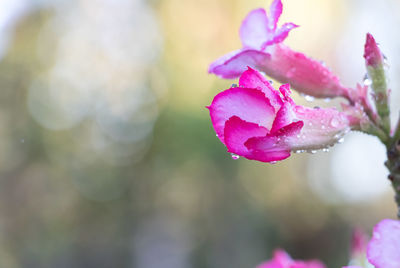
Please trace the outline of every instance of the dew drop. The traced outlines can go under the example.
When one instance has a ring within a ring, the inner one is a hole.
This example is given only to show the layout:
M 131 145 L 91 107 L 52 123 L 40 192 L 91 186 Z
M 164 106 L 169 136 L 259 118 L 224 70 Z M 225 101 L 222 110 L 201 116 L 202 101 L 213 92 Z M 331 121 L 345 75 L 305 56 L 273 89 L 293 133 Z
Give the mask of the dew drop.
M 363 83 L 365 86 L 369 86 L 372 85 L 372 81 L 369 77 L 368 74 L 365 74 L 364 78 L 363 79 Z
M 388 60 L 386 56 L 384 55 L 386 54 L 382 54 L 383 58 L 383 62 L 385 66 L 385 67 L 389 67 Z
M 331 98 L 326 98 L 325 97 L 324 102 L 329 103 L 331 100 Z
M 335 128 L 339 126 L 339 122 L 338 119 L 334 118 L 333 118 L 330 123 L 331 126 Z
M 322 152 L 329 152 L 331 150 L 328 148 L 324 148 L 323 147 Z
M 310 127 L 313 126 L 312 122 L 308 122 L 310 123 L 308 124 Z
M 322 124 L 321 129 L 325 130 L 323 129 L 326 129 L 325 125 L 323 125 Z
M 234 160 L 238 160 L 240 157 L 241 156 L 231 153 L 231 158 Z
M 306 101 L 311 102 L 312 102 L 316 99 L 314 97 L 309 95 L 305 95 L 304 97 Z
M 343 143 L 344 141 L 344 137 L 341 137 L 338 141 L 338 143 Z
M 313 154 L 317 153 L 317 150 L 310 150 L 309 153 Z

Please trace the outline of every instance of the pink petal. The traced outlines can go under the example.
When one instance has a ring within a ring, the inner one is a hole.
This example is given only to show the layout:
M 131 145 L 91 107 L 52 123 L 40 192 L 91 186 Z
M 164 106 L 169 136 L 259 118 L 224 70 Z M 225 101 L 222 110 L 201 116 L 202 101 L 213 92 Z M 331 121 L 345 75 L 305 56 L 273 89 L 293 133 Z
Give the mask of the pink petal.
M 291 104 L 287 102 L 285 102 L 281 107 L 277 113 L 271 129 L 270 131 L 271 133 L 275 133 L 278 130 L 289 124 L 293 121 L 294 115 Z
M 275 136 L 268 136 L 262 137 L 250 138 L 245 144 L 245 145 L 251 153 L 247 157 L 248 159 L 261 161 L 262 162 L 273 162 L 283 160 L 290 156 L 290 149 L 283 145 L 279 144 L 279 139 Z
M 249 67 L 240 77 L 239 81 L 239 85 L 242 87 L 251 88 L 256 88 L 260 90 L 264 93 L 276 110 L 278 110 L 283 103 L 279 95 L 279 92 L 273 88 L 269 81 L 257 71 Z
M 326 268 L 326 266 L 319 261 L 315 260 L 308 261 L 294 260 L 284 251 L 282 250 L 276 250 L 274 253 L 273 259 L 262 264 L 256 267 L 257 268 Z
M 290 137 L 287 142 L 293 150 L 313 150 L 326 148 L 332 146 L 340 140 L 344 134 L 348 132 L 351 126 L 346 114 L 338 111 L 334 108 L 320 109 L 322 108 L 309 108 L 301 106 L 295 106 L 294 111 L 296 118 L 304 122 L 304 126 L 299 134 L 294 137 Z
M 281 0 L 275 0 L 271 3 L 269 11 L 270 18 L 269 21 L 269 28 L 271 31 L 275 31 L 277 24 L 278 21 L 282 13 L 282 4 Z
M 266 129 L 270 129 L 275 116 L 274 108 L 273 107 L 265 96 L 264 93 L 256 89 L 252 89 L 238 87 L 234 88 L 231 88 L 216 95 L 212 103 L 209 107 L 211 120 L 217 134 L 221 141 L 225 142 L 223 137 L 224 133 L 225 122 L 233 116 L 237 116 L 243 120 L 248 122 L 257 124 L 266 128 Z
M 349 120 L 349 124 L 353 130 L 361 130 L 363 126 L 367 126 L 371 124 L 370 120 L 367 115 L 367 114 L 371 114 L 372 118 L 376 118 L 375 113 L 364 106 L 357 102 L 352 105 L 350 104 L 341 103 L 342 110 L 344 114 L 346 114 L 347 119 Z
M 293 262 L 292 258 L 283 250 L 279 249 L 274 251 L 273 258 L 272 260 L 265 262 L 257 266 L 256 268 L 275 268 L 290 267 L 289 264 L 290 266 Z
M 302 121 L 296 121 L 285 126 L 276 131 L 275 131 L 274 135 L 278 136 L 278 138 L 280 134 L 283 137 L 280 137 L 282 141 L 283 139 L 287 137 L 297 135 L 300 131 L 304 125 L 304 122 Z
M 368 86 L 364 85 L 357 84 L 356 89 L 353 89 L 349 90 L 349 98 L 351 101 L 351 103 L 356 103 L 354 104 L 359 105 L 362 107 L 362 111 L 366 113 L 369 116 L 376 122 L 378 121 L 378 115 L 376 110 L 374 106 L 371 102 L 369 98 L 369 95 Z M 351 110 L 353 105 L 349 105 L 351 106 L 345 108 L 347 108 L 347 110 Z
M 268 21 L 265 9 L 259 8 L 261 9 L 256 9 L 251 11 L 243 21 L 239 31 L 241 40 L 242 40 L 243 47 L 248 47 L 258 49 L 260 49 L 263 43 L 267 41 L 268 37 Z
M 356 258 L 361 255 L 364 255 L 367 247 L 367 235 L 361 229 L 357 228 L 353 230 L 351 244 L 351 256 L 355 258 Z
M 224 132 L 224 136 L 226 147 L 227 145 L 228 152 L 237 154 L 238 155 L 246 157 L 250 153 L 247 148 L 244 144 L 249 138 L 253 137 L 264 136 L 268 133 L 267 129 L 256 124 L 243 121 L 238 116 L 233 116 L 226 122 Z
M 400 221 L 388 219 L 385 219 L 378 223 L 374 228 L 373 232 L 373 236 L 371 240 L 368 245 L 367 253 L 368 261 L 372 264 L 377 268 L 400 268 Z
M 279 90 L 284 98 L 285 101 L 291 103 L 289 104 L 295 105 L 295 104 L 291 97 L 290 98 L 291 93 L 290 86 L 289 84 L 284 84 L 279 87 Z
M 273 36 L 266 41 L 262 46 L 262 50 L 263 50 L 268 46 L 279 43 L 283 42 L 287 37 L 290 31 L 295 28 L 299 27 L 299 26 L 293 23 L 285 23 L 278 31 L 274 32 Z
M 375 67 L 379 65 L 383 64 L 384 59 L 382 54 L 375 40 L 372 35 L 368 32 L 366 39 L 364 54 L 364 57 L 366 61 L 367 66 L 371 66 Z
M 228 79 L 232 79 L 240 76 L 247 68 L 249 66 L 256 69 L 264 65 L 270 58 L 270 54 L 261 51 L 250 49 L 239 49 L 241 50 L 234 51 L 218 59 L 210 65 L 209 69 L 209 73 L 213 73 L 223 78 Z
M 265 72 L 269 76 L 283 83 L 290 83 L 291 86 L 300 92 L 312 96 L 324 98 L 340 96 L 348 97 L 348 89 L 341 85 L 338 78 L 327 68 L 319 62 L 309 58 L 301 53 L 293 51 L 289 48 L 281 44 L 271 46 L 271 59 L 264 62 L 263 66 L 258 66 L 258 70 Z
M 251 138 L 244 144 L 248 148 L 252 155 L 250 159 L 252 159 L 264 162 L 268 162 L 277 161 L 285 159 L 290 156 L 291 144 L 286 142 L 293 136 L 296 136 L 300 131 L 303 126 L 303 122 L 299 121 L 290 124 L 282 128 L 274 134 L 271 134 L 264 137 L 257 137 Z

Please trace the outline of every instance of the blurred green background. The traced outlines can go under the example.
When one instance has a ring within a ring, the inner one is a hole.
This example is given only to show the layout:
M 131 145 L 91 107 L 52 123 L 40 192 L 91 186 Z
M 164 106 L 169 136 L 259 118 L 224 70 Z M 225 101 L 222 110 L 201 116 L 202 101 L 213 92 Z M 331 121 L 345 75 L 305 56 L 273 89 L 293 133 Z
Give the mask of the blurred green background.
M 208 64 L 221 55 L 240 47 L 238 32 L 241 21 L 251 9 L 268 6 L 271 1 L 246 0 L 0 0 L 0 268 L 39 267 L 230 268 L 254 267 L 271 256 L 273 248 L 284 248 L 295 258 L 319 258 L 334 268 L 347 263 L 351 229 L 357 225 L 368 231 L 382 218 L 395 216 L 395 207 L 383 163 L 386 152 L 376 139 L 360 134 L 352 134 L 328 153 L 298 154 L 274 165 L 240 159 L 233 160 L 216 137 L 205 108 L 216 94 L 235 82 L 219 79 L 207 73 Z M 302 26 L 292 32 L 285 42 L 293 48 L 325 61 L 350 87 L 361 81 L 365 73 L 362 56 L 365 33 L 369 31 L 375 35 L 390 63 L 393 110 L 398 112 L 399 92 L 398 85 L 400 34 L 393 31 L 400 17 L 399 1 L 345 0 L 283 0 L 284 10 L 280 23 L 291 21 Z M 294 92 L 296 102 L 306 105 L 337 106 L 341 101 L 315 101 L 310 104 Z

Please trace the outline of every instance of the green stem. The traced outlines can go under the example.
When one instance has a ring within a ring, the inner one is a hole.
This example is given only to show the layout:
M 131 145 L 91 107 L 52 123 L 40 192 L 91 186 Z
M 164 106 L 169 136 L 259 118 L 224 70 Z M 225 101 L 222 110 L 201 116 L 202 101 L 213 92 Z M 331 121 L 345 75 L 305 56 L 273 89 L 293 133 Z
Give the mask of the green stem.
M 394 130 L 393 137 L 394 140 L 399 140 L 400 138 L 400 114 L 399 112 L 399 117 L 398 121 Z
M 392 184 L 393 188 L 395 192 L 395 200 L 398 208 L 398 212 L 397 215 L 400 220 L 400 139 L 397 139 L 388 147 L 387 152 L 388 161 L 385 164 L 389 170 L 390 172 L 389 176 L 388 177 Z
M 367 67 L 368 74 L 372 81 L 372 87 L 374 91 L 375 96 L 374 97 L 375 105 L 376 103 L 377 112 L 380 118 L 380 124 L 382 128 L 385 132 L 390 133 L 390 121 L 389 114 L 390 116 L 390 111 L 388 103 L 387 86 L 385 72 L 383 64 L 380 64 L 374 67 L 370 66 Z
M 360 126 L 361 133 L 362 132 L 363 132 L 367 134 L 373 135 L 379 138 L 380 141 L 388 147 L 389 146 L 391 142 L 391 138 L 390 137 L 387 133 L 374 123 L 375 122 L 370 121 L 368 124 Z

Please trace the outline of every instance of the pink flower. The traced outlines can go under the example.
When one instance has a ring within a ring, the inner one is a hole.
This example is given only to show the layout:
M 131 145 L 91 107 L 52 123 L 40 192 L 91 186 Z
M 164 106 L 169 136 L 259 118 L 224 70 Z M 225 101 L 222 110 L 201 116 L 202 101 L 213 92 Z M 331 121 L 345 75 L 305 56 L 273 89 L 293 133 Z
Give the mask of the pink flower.
M 361 257 L 365 258 L 365 253 L 367 245 L 368 240 L 367 236 L 361 229 L 357 228 L 353 231 L 351 243 L 351 250 L 350 254 L 352 258 L 356 259 Z
M 278 91 L 258 72 L 250 68 L 241 75 L 239 82 L 239 87 L 233 87 L 217 94 L 209 107 L 211 120 L 218 137 L 226 146 L 229 152 L 249 159 L 267 162 L 282 160 L 290 156 L 290 151 L 311 151 L 325 148 L 333 145 L 340 140 L 345 133 L 352 128 L 357 128 L 359 123 L 358 119 L 349 116 L 333 108 L 322 109 L 317 107 L 312 108 L 296 105 L 290 97 L 291 92 L 288 84 L 282 85 Z
M 383 56 L 379 48 L 376 43 L 375 39 L 373 37 L 369 32 L 367 35 L 364 52 L 364 57 L 366 61 L 367 66 L 371 66 L 375 67 L 383 64 L 384 60 Z
M 326 266 L 322 263 L 320 261 L 314 260 L 309 261 L 293 260 L 285 251 L 281 250 L 276 250 L 274 253 L 273 259 L 269 261 L 263 263 L 256 267 L 259 268 L 326 268 Z
M 373 264 L 375 268 L 400 268 L 400 221 L 396 220 L 386 219 L 380 222 L 374 227 L 373 234 L 372 238 L 368 244 L 366 253 L 369 263 Z M 355 242 L 353 241 L 353 252 L 355 251 L 356 254 L 361 255 L 362 251 L 365 247 L 365 238 L 363 234 L 358 233 L 362 235 L 358 237 Z M 342 268 L 361 268 L 363 267 L 357 266 L 346 266 Z
M 240 30 L 240 36 L 243 47 L 220 58 L 210 65 L 209 72 L 228 79 L 239 77 L 242 72 L 249 66 L 264 72 L 269 76 L 283 83 L 290 83 L 293 88 L 305 94 L 317 97 L 327 98 L 341 96 L 348 98 L 351 90 L 341 85 L 338 78 L 327 68 L 321 63 L 309 58 L 301 53 L 293 51 L 282 43 L 288 35 L 290 31 L 298 26 L 292 23 L 286 23 L 280 28 L 277 27 L 277 22 L 282 12 L 282 4 L 280 0 L 274 0 L 270 8 L 270 13 L 268 17 L 264 9 L 258 9 L 251 11 L 242 23 Z
M 400 268 L 400 221 L 396 220 L 386 219 L 380 222 L 374 227 L 373 236 L 369 243 L 368 242 L 367 255 L 368 261 L 376 268 Z M 317 260 L 307 261 L 293 260 L 284 250 L 276 250 L 274 253 L 273 259 L 259 265 L 255 268 L 323 268 L 326 266 Z M 366 238 L 364 233 L 357 230 L 353 233 L 352 246 L 352 254 L 361 255 L 365 249 Z M 363 268 L 360 266 L 352 265 L 350 266 L 344 266 L 341 268 Z
M 373 232 L 373 236 L 371 240 L 368 245 L 367 251 L 367 255 L 368 261 L 372 264 L 377 268 L 400 268 L 400 221 L 396 220 L 386 219 L 378 223 L 374 228 Z

